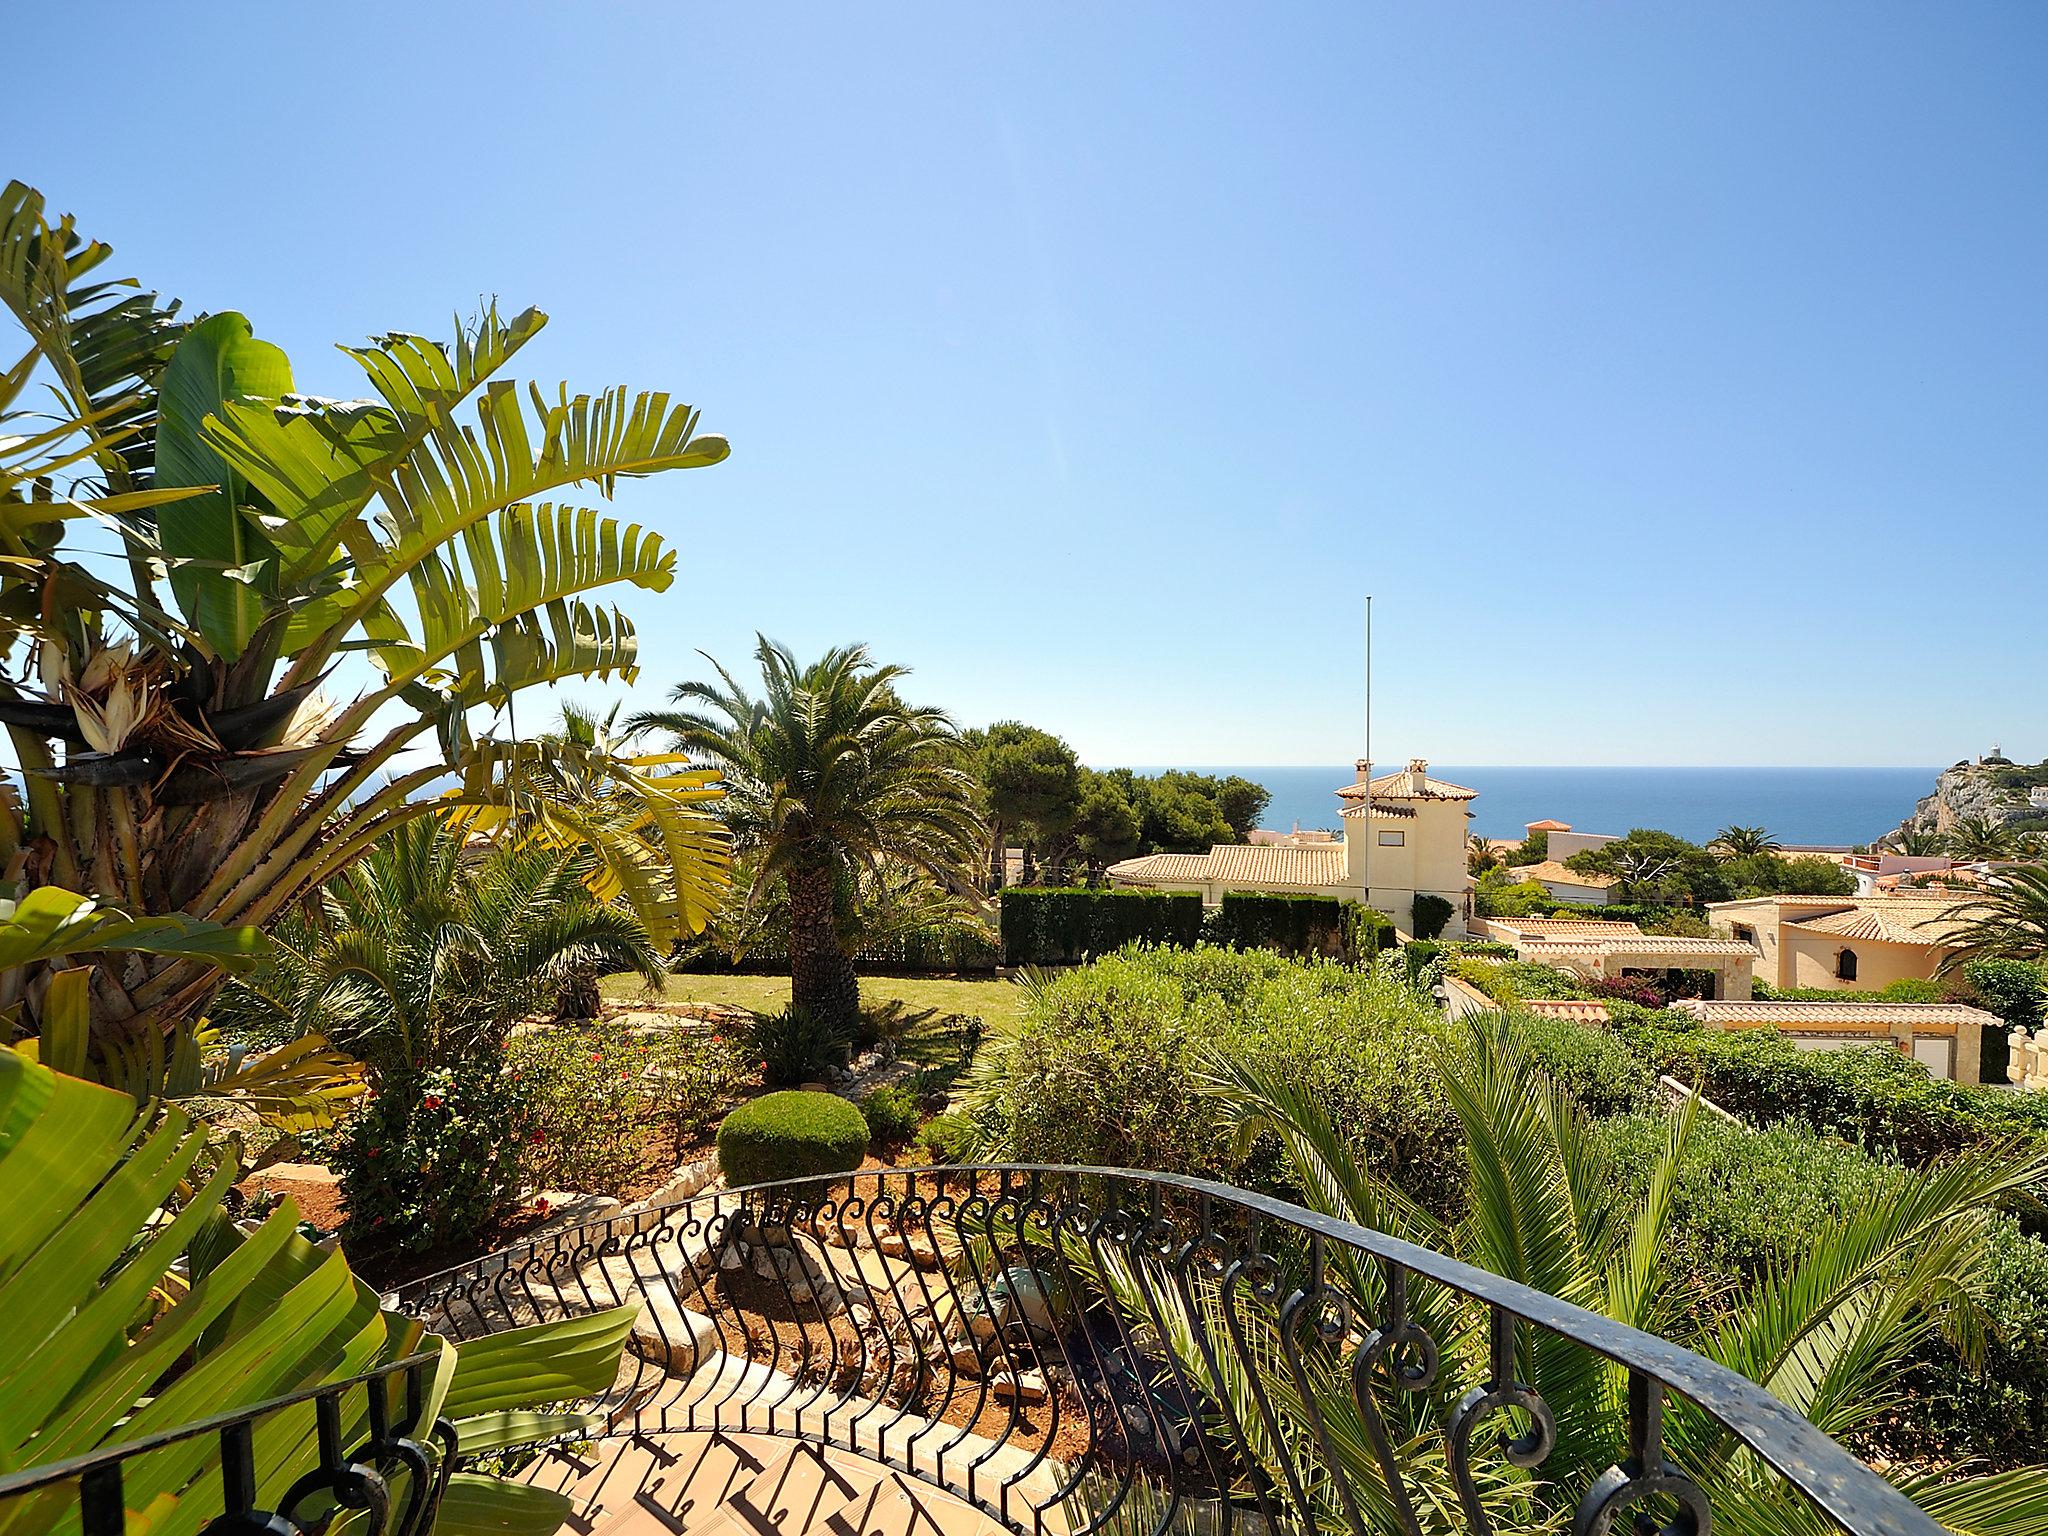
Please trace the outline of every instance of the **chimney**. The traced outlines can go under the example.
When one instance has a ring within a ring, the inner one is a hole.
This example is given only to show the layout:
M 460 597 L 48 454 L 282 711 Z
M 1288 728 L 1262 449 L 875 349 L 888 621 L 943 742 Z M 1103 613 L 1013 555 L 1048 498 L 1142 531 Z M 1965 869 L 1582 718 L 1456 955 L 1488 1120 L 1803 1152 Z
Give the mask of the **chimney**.
M 1372 764 L 1369 759 L 1362 758 L 1355 760 L 1356 783 L 1366 783 L 1370 780 Z
M 1425 792 L 1428 765 L 1427 760 L 1419 758 L 1410 758 L 1407 766 L 1408 794 L 1419 796 Z

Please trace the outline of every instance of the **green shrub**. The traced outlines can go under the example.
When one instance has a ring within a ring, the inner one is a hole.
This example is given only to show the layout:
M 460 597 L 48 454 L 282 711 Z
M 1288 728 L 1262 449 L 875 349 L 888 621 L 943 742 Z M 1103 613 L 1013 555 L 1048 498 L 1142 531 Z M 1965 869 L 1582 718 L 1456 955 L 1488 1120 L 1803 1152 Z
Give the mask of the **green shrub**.
M 931 1118 L 917 1132 L 915 1144 L 927 1151 L 935 1163 L 958 1163 L 966 1161 L 972 1156 L 978 1140 L 978 1129 L 972 1119 L 961 1113 L 944 1113 Z
M 1884 1047 L 1804 1051 L 1770 1029 L 1723 1031 L 1703 1028 L 1686 1016 L 1614 1004 L 1611 1028 L 1647 1068 L 1698 1086 L 1707 1097 L 1750 1124 L 1794 1123 L 1857 1143 L 1883 1157 L 1920 1165 L 1957 1150 L 2020 1138 L 2048 1142 L 2048 1096 L 1965 1086 L 1932 1077 L 1922 1065 Z
M 523 1159 L 533 1134 L 523 1082 L 504 1070 L 498 1052 L 457 1059 L 423 1070 L 391 1074 L 330 1151 L 345 1203 L 344 1242 L 359 1249 L 415 1252 L 468 1242 L 516 1208 Z
M 1653 1104 L 1656 1092 L 1656 1077 L 1622 1043 L 1604 1030 L 1571 1021 L 1525 1014 L 1516 1016 L 1516 1028 L 1532 1059 L 1555 1084 L 1570 1094 L 1587 1113 L 1600 1117 L 1641 1112 Z
M 1356 963 L 1367 963 L 1379 954 L 1393 948 L 1397 942 L 1397 930 L 1391 916 L 1359 902 L 1345 902 L 1342 908 L 1345 926 L 1345 957 Z
M 996 1126 L 1018 1160 L 1140 1167 L 1229 1177 L 1278 1189 L 1278 1166 L 1264 1145 L 1241 1164 L 1215 1102 L 1200 1090 L 1201 1069 L 1210 1052 L 1263 1068 L 1312 1090 L 1357 1140 L 1375 1167 L 1400 1180 L 1417 1197 L 1441 1209 L 1456 1198 L 1459 1132 L 1434 1070 L 1434 1050 L 1446 1027 L 1433 1005 L 1397 980 L 1331 963 L 1290 961 L 1275 954 L 1205 946 L 1188 951 L 1136 947 L 1057 977 L 1033 991 L 1015 1037 L 985 1045 L 977 1118 Z
M 874 1089 L 860 1101 L 859 1107 L 872 1144 L 897 1145 L 909 1140 L 918 1128 L 922 1110 L 917 1097 L 907 1086 L 887 1083 Z
M 1201 940 L 1203 918 L 1201 898 L 1197 893 L 1081 888 L 1010 887 L 1000 892 L 1000 930 L 1005 963 L 1012 966 L 1030 964 L 1076 964 L 1092 956 L 1107 955 L 1134 941 L 1192 947 Z
M 752 1053 L 751 1030 L 734 1032 L 669 1029 L 655 1038 L 647 1081 L 652 1110 L 667 1120 L 678 1137 L 691 1135 L 716 1121 L 754 1078 L 761 1059 Z
M 822 1017 L 792 1006 L 774 1014 L 754 1014 L 748 1028 L 748 1046 L 768 1085 L 780 1087 L 819 1080 L 829 1068 L 845 1066 L 852 1043 L 851 1034 Z
M 738 1188 L 820 1175 L 852 1172 L 861 1166 L 869 1146 L 868 1126 L 859 1108 L 838 1095 L 812 1091 L 784 1091 L 764 1095 L 730 1112 L 720 1125 L 716 1139 L 720 1168 L 729 1187 Z
M 1734 1288 L 1747 1288 L 1808 1242 L 1815 1227 L 1865 1206 L 1890 1170 L 1858 1148 L 1787 1124 L 1752 1133 L 1702 1115 L 1681 1168 L 1661 1249 L 1667 1270 L 1694 1302 L 1687 1326 L 1704 1331 L 1717 1321 Z M 2034 1460 L 2048 1427 L 2048 1244 L 2024 1234 L 2014 1220 L 2001 1217 L 1993 1228 L 1991 1265 L 1980 1278 L 1987 1340 L 1980 1370 L 1939 1340 L 1922 1348 L 1906 1373 L 1912 1412 L 1899 1415 L 1886 1440 L 1892 1453 L 1949 1458 L 1972 1452 L 2006 1466 Z M 1615 1162 L 1616 1178 L 1640 1191 L 1668 1133 L 1662 1115 L 1613 1118 L 1593 1127 L 1595 1140 Z
M 1440 896 L 1425 892 L 1415 895 L 1411 908 L 1414 935 L 1419 939 L 1430 940 L 1438 938 L 1457 909 L 1453 902 Z
M 1504 1008 L 1529 998 L 1564 999 L 1590 999 L 1594 995 L 1583 981 L 1568 973 L 1540 963 L 1499 960 L 1465 954 L 1446 954 L 1445 971 L 1458 977 Z

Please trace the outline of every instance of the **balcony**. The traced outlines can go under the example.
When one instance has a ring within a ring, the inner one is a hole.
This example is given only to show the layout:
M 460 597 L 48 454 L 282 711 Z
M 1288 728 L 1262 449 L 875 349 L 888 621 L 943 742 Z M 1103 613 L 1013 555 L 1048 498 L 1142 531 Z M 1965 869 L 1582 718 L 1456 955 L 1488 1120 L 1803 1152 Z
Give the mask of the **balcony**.
M 1075 1168 L 896 1169 L 712 1195 L 555 1234 L 406 1287 L 400 1305 L 458 1339 L 630 1303 L 640 1308 L 627 1356 L 582 1439 L 532 1447 L 512 1474 L 569 1496 L 568 1536 L 926 1536 L 1365 1532 L 1824 1530 L 1932 1535 L 1941 1529 L 1892 1485 L 1767 1391 L 1687 1350 L 1424 1249 L 1252 1193 L 1176 1176 Z M 397 1394 L 372 1391 L 369 1443 L 351 1457 L 325 1431 L 346 1388 L 322 1388 L 322 1487 L 338 1489 L 355 1470 L 411 1471 L 405 1495 L 384 1498 L 369 1536 L 418 1536 L 432 1520 L 432 1486 L 450 1463 L 445 1434 L 384 1409 Z M 76 1479 L 86 1536 L 120 1536 L 119 1449 L 0 1482 L 0 1494 Z M 185 1433 L 221 1435 L 227 1506 L 242 1533 L 297 1536 L 300 1525 L 259 1509 L 246 1449 L 257 1413 Z

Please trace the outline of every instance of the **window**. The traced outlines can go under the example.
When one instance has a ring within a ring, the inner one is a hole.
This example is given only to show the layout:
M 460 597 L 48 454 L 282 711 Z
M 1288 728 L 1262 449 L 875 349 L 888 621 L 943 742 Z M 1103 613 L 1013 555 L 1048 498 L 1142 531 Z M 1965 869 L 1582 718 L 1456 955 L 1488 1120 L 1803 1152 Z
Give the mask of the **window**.
M 1379 846 L 1396 847 L 1403 846 L 1405 842 L 1405 832 L 1401 830 L 1380 830 L 1377 838 Z
M 1858 968 L 1857 954 L 1852 950 L 1845 948 L 1838 953 L 1835 975 L 1839 980 L 1852 981 L 1857 980 Z
M 1736 940 L 1754 945 L 1756 941 L 1755 929 L 1745 924 L 1734 924 L 1733 929 L 1733 936 Z

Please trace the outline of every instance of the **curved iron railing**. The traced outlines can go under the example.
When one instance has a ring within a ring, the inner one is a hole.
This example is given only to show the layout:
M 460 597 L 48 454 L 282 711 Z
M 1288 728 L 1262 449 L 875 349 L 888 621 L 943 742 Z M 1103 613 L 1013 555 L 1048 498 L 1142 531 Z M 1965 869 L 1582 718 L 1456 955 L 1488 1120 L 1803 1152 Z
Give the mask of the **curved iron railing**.
M 629 1301 L 643 1304 L 626 1370 L 596 1407 L 618 1437 L 714 1431 L 775 1433 L 849 1450 L 946 1489 L 1027 1536 L 1301 1529 L 1341 1532 L 1523 1529 L 1697 1533 L 1762 1524 L 1759 1513 L 1800 1504 L 1856 1536 L 1936 1536 L 1940 1528 L 1897 1489 L 1769 1392 L 1691 1351 L 1429 1250 L 1256 1194 L 1193 1178 L 1118 1170 L 1002 1165 L 874 1172 L 713 1194 L 564 1231 L 405 1287 L 397 1304 L 457 1338 Z M 1710 1488 L 1740 1507 L 1710 1509 Z
M 11 1528 L 27 1508 L 26 1530 L 68 1530 L 74 1501 L 80 1536 L 124 1536 L 136 1479 L 158 1485 L 157 1492 L 219 1505 L 219 1513 L 204 1526 L 205 1536 L 318 1536 L 344 1511 L 361 1511 L 366 1519 L 351 1527 L 351 1536 L 425 1536 L 457 1459 L 456 1433 L 447 1420 L 435 1420 L 421 1435 L 426 1377 L 441 1357 L 422 1352 L 362 1373 L 0 1477 L 0 1528 Z M 208 1438 L 218 1438 L 218 1462 L 192 1445 Z

